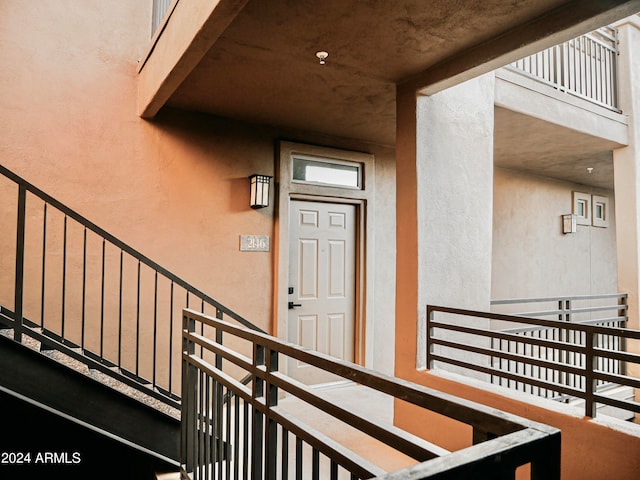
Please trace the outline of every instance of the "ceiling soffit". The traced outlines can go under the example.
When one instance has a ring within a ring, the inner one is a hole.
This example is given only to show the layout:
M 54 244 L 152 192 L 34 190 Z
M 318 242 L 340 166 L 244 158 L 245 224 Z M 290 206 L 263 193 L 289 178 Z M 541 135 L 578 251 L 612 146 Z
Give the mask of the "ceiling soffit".
M 496 48 L 502 38 L 511 49 L 514 42 L 523 45 L 554 33 L 553 29 L 599 13 L 618 4 L 636 3 L 640 10 L 640 2 L 567 2 L 556 0 L 487 1 L 477 0 L 439 1 L 362 1 L 346 2 L 342 0 L 250 0 L 231 22 L 209 50 L 168 98 L 167 105 L 257 123 L 305 130 L 390 145 L 395 143 L 395 103 L 396 85 L 412 78 L 419 82 L 457 74 L 456 66 L 446 63 L 456 58 L 463 58 L 467 52 L 474 52 L 476 65 L 502 56 Z M 320 65 L 315 53 L 321 49 L 330 53 L 325 65 Z M 582 11 L 567 17 L 567 5 Z M 537 19 L 549 17 L 548 28 L 543 28 Z M 521 26 L 538 24 L 537 32 Z M 561 12 L 563 17 L 559 20 L 548 12 Z M 483 46 L 494 49 L 483 56 Z M 518 35 L 518 30 L 527 31 L 527 37 Z

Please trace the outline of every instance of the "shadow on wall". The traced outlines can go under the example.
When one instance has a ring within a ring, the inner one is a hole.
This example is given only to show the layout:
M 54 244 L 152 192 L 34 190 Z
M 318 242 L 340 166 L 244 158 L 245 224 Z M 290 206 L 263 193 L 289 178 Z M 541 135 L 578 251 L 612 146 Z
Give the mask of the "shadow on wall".
M 277 133 L 268 127 L 253 125 L 234 120 L 202 114 L 171 109 L 163 109 L 157 117 L 146 124 L 157 131 L 153 137 L 157 143 L 159 168 L 168 168 L 179 177 L 186 178 L 192 189 L 201 189 L 200 195 L 203 200 L 214 203 L 210 207 L 226 213 L 241 213 L 249 211 L 249 175 L 255 173 L 274 175 L 274 143 Z M 264 214 L 272 214 L 273 208 L 266 208 Z M 192 190 L 189 195 L 199 194 Z

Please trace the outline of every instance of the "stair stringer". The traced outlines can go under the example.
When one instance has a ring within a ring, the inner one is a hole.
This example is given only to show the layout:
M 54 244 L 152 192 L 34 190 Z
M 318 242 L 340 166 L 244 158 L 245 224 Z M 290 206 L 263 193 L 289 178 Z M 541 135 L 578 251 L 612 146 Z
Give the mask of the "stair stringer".
M 180 422 L 176 419 L 66 366 L 10 339 L 0 336 L 0 385 L 53 412 L 103 433 L 166 461 L 177 465 L 179 458 Z

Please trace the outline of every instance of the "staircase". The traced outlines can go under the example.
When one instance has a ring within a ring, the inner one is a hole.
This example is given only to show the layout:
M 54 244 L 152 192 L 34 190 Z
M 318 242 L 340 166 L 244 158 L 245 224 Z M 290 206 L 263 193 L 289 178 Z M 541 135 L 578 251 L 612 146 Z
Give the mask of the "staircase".
M 66 433 L 73 432 L 67 453 L 80 448 L 79 454 L 95 459 L 92 465 L 106 473 L 111 463 L 98 453 L 110 451 L 135 459 L 134 464 L 147 469 L 144 475 L 136 469 L 133 478 L 143 478 L 152 471 L 177 471 L 179 463 L 182 308 L 191 308 L 239 323 L 254 330 L 260 329 L 80 215 L 0 165 L 0 246 L 4 246 L 0 262 L 0 407 L 15 420 L 10 445 L 0 444 L 4 451 L 15 448 L 14 440 L 24 437 L 25 447 L 68 444 L 59 441 Z M 65 477 L 78 474 L 82 469 L 69 467 Z M 39 418 L 37 425 L 30 426 L 30 418 Z M 118 478 L 128 478 L 120 469 Z
M 177 470 L 173 464 L 160 459 L 111 436 L 37 406 L 31 402 L 6 393 L 0 388 L 0 403 L 5 413 L 3 421 L 3 437 L 0 441 L 0 446 L 3 452 L 29 452 L 31 456 L 29 463 L 17 464 L 3 464 L 0 468 L 2 478 L 43 479 L 47 478 L 81 480 L 87 479 L 150 480 L 155 478 L 155 472 L 165 472 Z
M 161 470 L 179 467 L 179 420 L 96 380 L 11 339 L 0 335 L 0 385 L 1 401 L 6 413 L 8 405 L 24 414 L 16 416 L 10 444 L 5 446 L 15 449 L 15 435 L 26 432 L 26 437 L 20 437 L 28 444 L 24 447 L 35 453 L 55 440 L 56 451 L 61 451 L 61 446 L 66 444 L 70 447 L 66 452 L 78 451 L 81 457 L 96 455 L 97 445 L 87 444 L 87 440 L 104 437 L 101 441 L 114 444 Z M 43 418 L 37 425 L 33 421 L 33 415 Z M 75 438 L 68 434 L 69 429 L 76 431 Z M 60 429 L 51 430 L 51 425 L 60 425 Z

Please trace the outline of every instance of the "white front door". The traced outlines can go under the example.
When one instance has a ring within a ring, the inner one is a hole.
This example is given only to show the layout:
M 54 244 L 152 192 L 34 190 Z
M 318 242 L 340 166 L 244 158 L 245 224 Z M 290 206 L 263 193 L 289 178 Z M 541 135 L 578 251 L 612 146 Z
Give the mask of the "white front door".
M 356 209 L 354 205 L 292 200 L 290 214 L 289 295 L 287 335 L 290 342 L 345 360 L 353 362 L 355 349 L 356 237 Z M 288 366 L 289 375 L 307 384 L 316 384 L 338 379 L 297 361 L 291 361 Z

